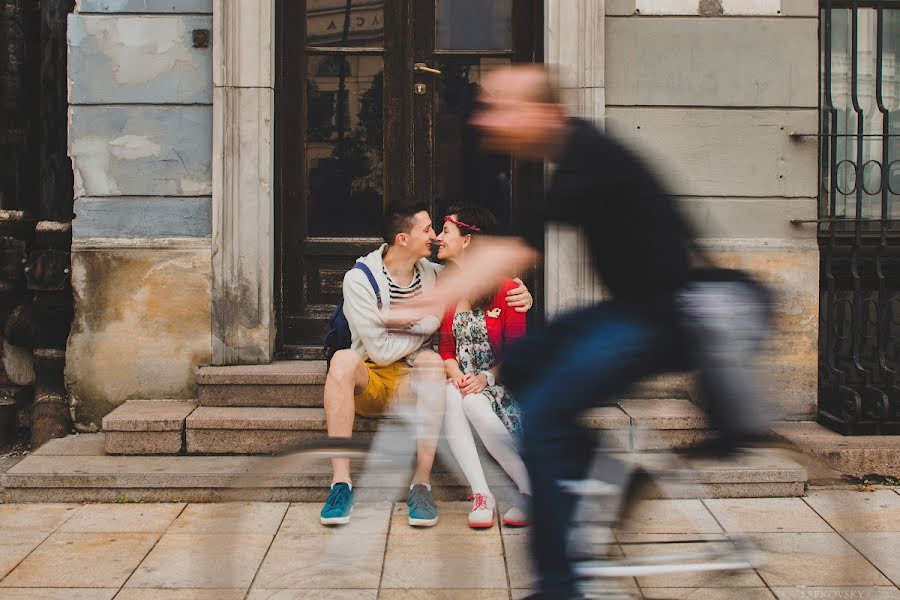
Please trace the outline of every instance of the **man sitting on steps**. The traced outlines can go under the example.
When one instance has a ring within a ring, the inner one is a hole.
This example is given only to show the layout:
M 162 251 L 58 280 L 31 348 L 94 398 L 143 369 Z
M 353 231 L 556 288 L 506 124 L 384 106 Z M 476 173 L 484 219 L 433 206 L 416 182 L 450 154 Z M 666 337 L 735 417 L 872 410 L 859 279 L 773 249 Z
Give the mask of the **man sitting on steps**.
M 440 315 L 428 315 L 409 326 L 408 331 L 399 333 L 389 331 L 385 324 L 386 316 L 392 306 L 431 290 L 441 266 L 428 261 L 436 235 L 425 205 L 393 209 L 386 217 L 383 226 L 384 245 L 358 260 L 366 265 L 378 284 L 382 307 L 381 311 L 367 274 L 357 267 L 348 271 L 343 280 L 344 313 L 351 330 L 351 348 L 337 351 L 332 357 L 325 384 L 324 403 L 328 436 L 334 438 L 349 438 L 352 434 L 355 414 L 372 417 L 386 414 L 395 398 L 401 397 L 407 388 L 415 394 L 419 421 L 416 466 L 407 499 L 410 525 L 428 527 L 437 524 L 438 516 L 429 484 L 443 412 L 444 369 L 442 360 L 430 347 L 430 340 L 440 324 Z M 332 458 L 333 480 L 330 492 L 320 514 L 320 522 L 326 526 L 349 523 L 354 498 L 348 458 Z M 532 306 L 532 298 L 525 285 L 509 291 L 509 304 L 524 312 Z

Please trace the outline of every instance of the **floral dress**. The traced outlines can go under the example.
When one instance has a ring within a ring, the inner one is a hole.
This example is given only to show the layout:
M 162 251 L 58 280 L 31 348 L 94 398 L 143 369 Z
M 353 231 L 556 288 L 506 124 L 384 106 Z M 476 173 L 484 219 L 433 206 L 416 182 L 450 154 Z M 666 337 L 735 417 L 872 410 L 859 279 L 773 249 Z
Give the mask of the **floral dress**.
M 452 330 L 456 345 L 456 359 L 463 374 L 474 375 L 493 367 L 496 363 L 492 349 L 489 343 L 484 311 L 480 308 L 469 311 L 458 311 L 453 318 Z M 515 435 L 521 435 L 521 413 L 519 405 L 506 391 L 502 385 L 487 386 L 482 392 L 491 402 L 492 408 L 506 428 Z

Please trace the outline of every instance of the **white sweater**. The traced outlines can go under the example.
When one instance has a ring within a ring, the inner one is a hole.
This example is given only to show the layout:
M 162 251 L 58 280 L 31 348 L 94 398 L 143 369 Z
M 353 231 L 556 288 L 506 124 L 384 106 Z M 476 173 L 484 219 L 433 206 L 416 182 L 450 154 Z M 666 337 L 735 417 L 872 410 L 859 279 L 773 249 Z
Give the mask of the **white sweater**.
M 383 307 L 379 312 L 374 291 L 365 273 L 359 269 L 353 268 L 346 273 L 343 282 L 344 313 L 349 324 L 352 338 L 351 348 L 370 361 L 379 365 L 388 365 L 412 355 L 428 342 L 440 325 L 440 318 L 428 315 L 412 326 L 409 333 L 396 333 L 388 331 L 385 322 L 390 312 L 390 301 L 389 282 L 383 271 L 383 254 L 386 244 L 368 255 L 357 259 L 367 265 L 378 283 Z M 420 272 L 423 293 L 433 289 L 440 266 L 423 258 L 416 263 L 415 268 Z

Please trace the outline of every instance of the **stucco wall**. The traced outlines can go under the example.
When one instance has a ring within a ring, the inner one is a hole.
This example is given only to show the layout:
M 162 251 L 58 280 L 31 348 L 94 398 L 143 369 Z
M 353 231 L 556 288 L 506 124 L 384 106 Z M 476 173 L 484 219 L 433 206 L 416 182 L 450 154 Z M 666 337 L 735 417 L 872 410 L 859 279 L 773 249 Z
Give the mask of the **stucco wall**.
M 778 315 L 779 333 L 766 360 L 772 402 L 781 417 L 802 419 L 814 416 L 817 384 L 818 254 L 814 227 L 797 228 L 789 220 L 816 218 L 817 152 L 815 138 L 793 138 L 789 134 L 817 132 L 818 12 L 816 0 L 607 0 L 605 50 L 606 127 L 650 158 L 696 225 L 702 243 L 721 264 L 749 269 L 771 284 L 779 294 Z
M 68 22 L 70 127 L 69 148 L 75 174 L 75 207 L 72 278 L 77 312 L 69 342 L 66 375 L 78 424 L 87 429 L 95 427 L 106 412 L 128 399 L 193 397 L 195 365 L 209 364 L 211 349 L 211 275 L 212 49 L 193 47 L 193 30 L 212 28 L 212 0 L 81 0 Z

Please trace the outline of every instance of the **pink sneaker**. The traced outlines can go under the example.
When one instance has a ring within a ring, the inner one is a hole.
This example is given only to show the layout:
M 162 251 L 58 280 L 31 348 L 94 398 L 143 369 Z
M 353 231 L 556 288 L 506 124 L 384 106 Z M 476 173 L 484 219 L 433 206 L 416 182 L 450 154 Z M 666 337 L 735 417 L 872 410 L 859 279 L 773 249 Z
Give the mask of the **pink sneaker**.
M 468 516 L 468 524 L 470 528 L 478 529 L 489 528 L 493 526 L 496 509 L 496 503 L 494 497 L 489 494 L 473 493 L 473 502 L 472 508 Z
M 530 497 L 523 494 L 521 500 L 520 504 L 512 506 L 502 517 L 502 524 L 511 527 L 525 527 L 529 525 L 529 514 L 527 508 L 529 504 Z

